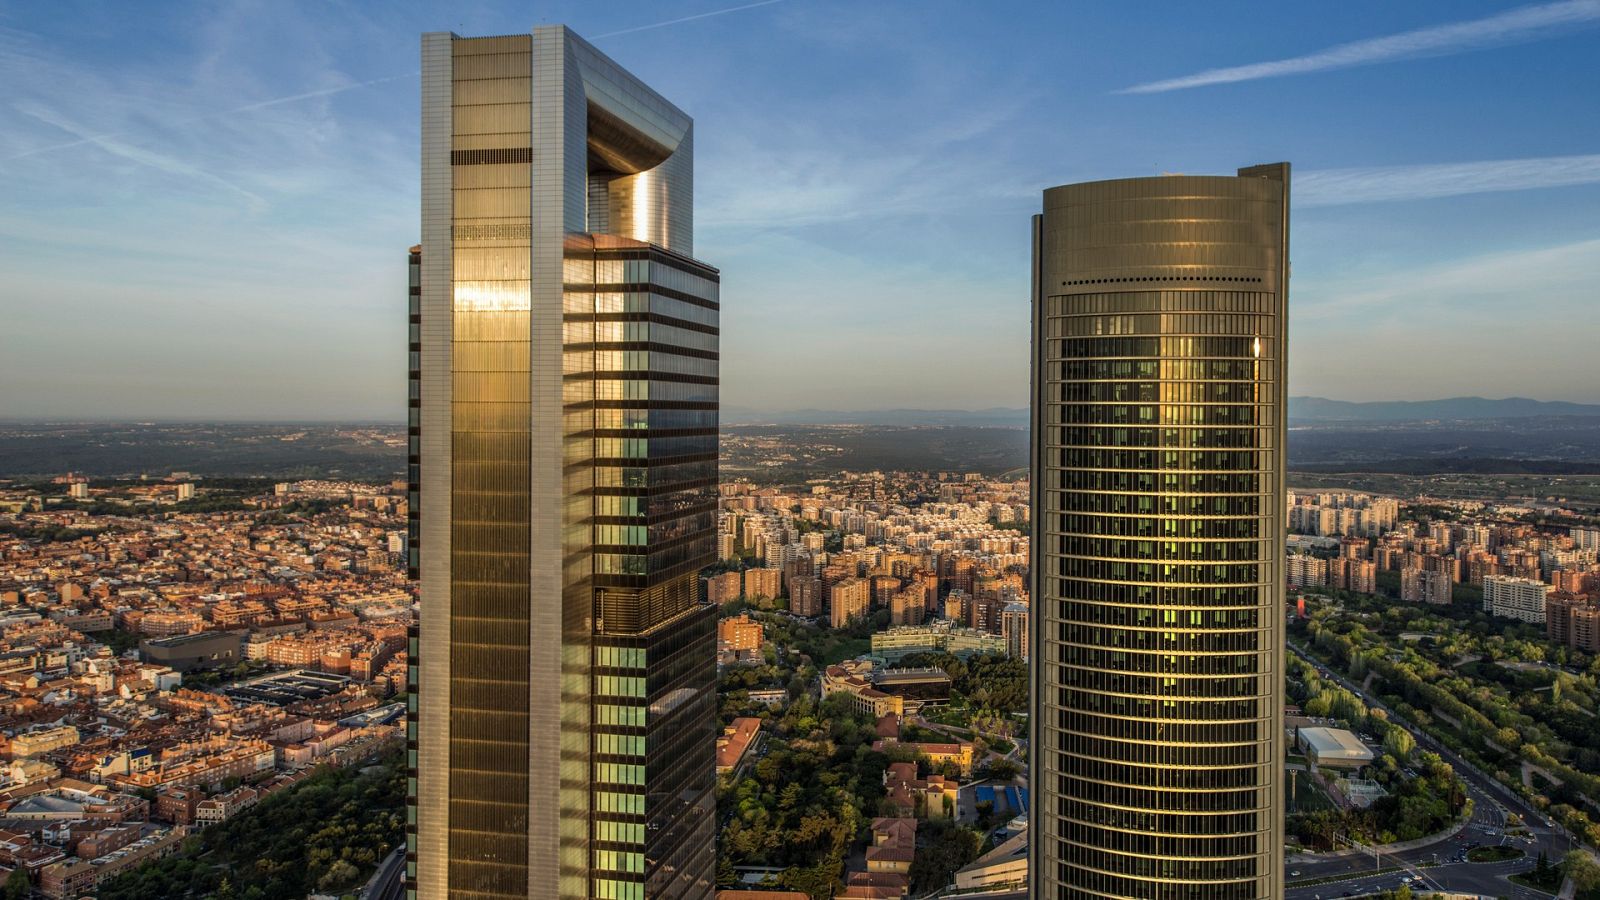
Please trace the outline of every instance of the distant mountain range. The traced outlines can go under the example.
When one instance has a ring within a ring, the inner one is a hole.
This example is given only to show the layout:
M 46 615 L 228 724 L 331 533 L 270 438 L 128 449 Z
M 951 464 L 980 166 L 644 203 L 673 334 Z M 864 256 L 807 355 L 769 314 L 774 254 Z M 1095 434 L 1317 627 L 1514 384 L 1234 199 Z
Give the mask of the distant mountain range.
M 1555 401 L 1542 401 L 1525 398 L 1488 399 L 1480 397 L 1463 397 L 1422 401 L 1395 401 L 1355 402 L 1303 396 L 1290 398 L 1289 417 L 1291 421 L 1318 422 L 1413 422 L 1435 420 L 1478 420 L 1562 416 L 1600 416 L 1600 405 Z
M 1584 404 L 1560 401 L 1542 401 L 1525 398 L 1488 399 L 1479 397 L 1461 397 L 1436 400 L 1356 402 L 1301 396 L 1290 398 L 1289 419 L 1302 422 L 1342 422 L 1363 423 L 1479 420 L 1561 416 L 1600 416 L 1600 404 Z M 721 411 L 724 425 L 840 425 L 1014 427 L 1028 427 L 1028 409 L 998 407 L 976 410 L 928 409 L 898 409 L 851 411 L 812 409 L 769 411 L 727 406 Z
M 858 425 L 913 426 L 1027 427 L 1030 421 L 1029 410 L 1024 408 L 993 408 L 978 410 L 946 410 L 896 409 L 865 411 L 846 411 L 811 409 L 780 411 L 764 411 L 738 407 L 723 407 L 720 421 L 725 425 Z

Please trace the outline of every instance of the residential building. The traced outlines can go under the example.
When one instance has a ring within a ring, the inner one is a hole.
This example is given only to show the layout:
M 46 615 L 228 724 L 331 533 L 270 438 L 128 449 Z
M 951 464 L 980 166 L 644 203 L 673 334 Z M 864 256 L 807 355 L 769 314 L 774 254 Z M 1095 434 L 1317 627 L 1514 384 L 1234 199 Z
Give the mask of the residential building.
M 735 651 L 759 651 L 763 642 L 764 636 L 762 625 L 745 614 L 735 617 L 722 619 L 718 623 L 718 638 L 719 648 Z
M 1289 554 L 1286 558 L 1286 580 L 1289 587 L 1319 587 L 1328 585 L 1328 560 L 1304 554 Z
M 1534 624 L 1544 625 L 1546 618 L 1546 598 L 1550 591 L 1550 586 L 1535 579 L 1493 575 L 1485 578 L 1483 585 L 1483 608 L 1485 612 Z
M 705 578 L 707 602 L 713 605 L 721 605 L 735 601 L 741 598 L 742 581 L 741 574 L 736 571 L 729 571 Z
M 830 592 L 830 624 L 835 628 L 841 628 L 853 621 L 863 619 L 870 614 L 870 587 L 866 579 L 852 577 L 843 580 L 833 585 Z
M 1452 582 L 1449 576 L 1442 571 L 1417 568 L 1406 568 L 1401 570 L 1401 599 L 1406 602 L 1448 605 L 1452 599 Z
M 806 576 L 794 579 L 790 585 L 790 611 L 796 616 L 813 617 L 822 615 L 824 607 L 823 602 L 823 583 L 819 578 Z
M 753 604 L 769 608 L 772 600 L 780 596 L 782 568 L 753 568 L 745 570 L 743 574 L 745 599 Z
M 1028 605 L 1020 602 L 1013 602 L 1006 605 L 1001 614 L 1001 632 L 1006 648 L 1006 653 L 1014 658 L 1025 660 L 1029 659 L 1028 626 L 1031 614 Z

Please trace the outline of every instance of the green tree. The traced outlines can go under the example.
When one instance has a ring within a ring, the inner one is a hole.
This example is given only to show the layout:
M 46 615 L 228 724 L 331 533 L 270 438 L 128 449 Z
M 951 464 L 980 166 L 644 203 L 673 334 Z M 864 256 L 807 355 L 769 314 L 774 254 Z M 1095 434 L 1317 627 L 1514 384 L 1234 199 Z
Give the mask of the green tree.
M 1384 750 L 1402 761 L 1408 760 L 1415 748 L 1415 742 L 1411 734 L 1399 726 L 1390 726 L 1384 736 L 1382 745 Z
M 1564 857 L 1562 865 L 1563 874 L 1572 880 L 1579 894 L 1592 890 L 1600 886 L 1600 865 L 1586 850 L 1573 850 Z
M 3 893 L 5 900 L 26 900 L 32 894 L 32 887 L 25 868 L 19 866 L 11 871 L 3 886 Z

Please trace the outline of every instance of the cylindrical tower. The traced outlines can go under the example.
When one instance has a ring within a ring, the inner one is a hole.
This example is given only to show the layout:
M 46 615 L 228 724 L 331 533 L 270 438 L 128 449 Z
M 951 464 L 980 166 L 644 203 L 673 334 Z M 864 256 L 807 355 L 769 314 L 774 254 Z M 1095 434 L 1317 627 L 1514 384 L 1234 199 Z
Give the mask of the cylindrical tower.
M 1283 556 L 1288 164 L 1241 169 L 1238 177 L 1174 176 L 1086 183 L 1048 189 L 1034 225 L 1033 384 L 1033 715 L 1030 896 L 1044 900 L 1111 897 L 1246 900 L 1282 897 L 1282 752 Z

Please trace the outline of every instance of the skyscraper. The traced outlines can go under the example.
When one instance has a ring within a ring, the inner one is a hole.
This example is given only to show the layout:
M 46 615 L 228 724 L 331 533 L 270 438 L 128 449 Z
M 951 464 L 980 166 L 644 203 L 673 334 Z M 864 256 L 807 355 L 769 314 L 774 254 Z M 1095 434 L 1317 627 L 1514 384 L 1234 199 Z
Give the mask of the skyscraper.
M 1042 900 L 1113 897 L 1243 900 L 1282 897 L 1282 743 L 1285 351 L 1288 274 L 1288 164 L 1243 168 L 1236 177 L 1172 176 L 1069 185 L 1044 191 L 1044 212 L 1034 218 L 1033 377 L 1033 600 L 1030 896 Z
M 408 832 L 408 888 L 425 900 L 514 898 L 699 898 L 711 895 L 714 875 L 715 611 L 698 601 L 697 570 L 713 561 L 717 472 L 718 272 L 692 258 L 692 120 L 567 28 L 553 25 L 522 35 L 476 38 L 431 32 L 422 43 L 422 233 L 413 324 L 413 478 L 419 483 L 415 537 L 422 612 L 413 658 L 413 820 Z

